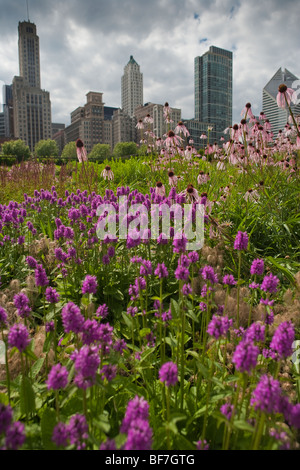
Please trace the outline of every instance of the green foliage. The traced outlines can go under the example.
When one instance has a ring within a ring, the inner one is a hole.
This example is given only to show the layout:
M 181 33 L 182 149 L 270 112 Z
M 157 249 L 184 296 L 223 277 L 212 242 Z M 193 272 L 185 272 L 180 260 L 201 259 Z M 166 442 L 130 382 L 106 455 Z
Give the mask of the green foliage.
M 2 151 L 4 156 L 15 156 L 18 162 L 29 159 L 31 155 L 29 147 L 27 146 L 23 140 L 19 139 L 17 140 L 13 140 L 6 142 L 2 145 Z
M 59 153 L 59 150 L 56 141 L 49 139 L 45 140 L 40 140 L 35 146 L 35 155 L 38 157 L 57 157 Z
M 109 144 L 101 144 L 99 143 L 94 145 L 91 151 L 88 156 L 89 160 L 89 161 L 93 161 L 102 162 L 107 159 L 111 156 L 111 149 Z
M 61 155 L 62 159 L 66 159 L 75 160 L 77 159 L 76 146 L 76 142 L 70 142 L 66 144 L 63 150 Z
M 126 156 L 136 155 L 138 152 L 138 148 L 136 143 L 134 142 L 120 142 L 115 145 L 113 152 L 114 156 L 117 158 L 128 157 Z

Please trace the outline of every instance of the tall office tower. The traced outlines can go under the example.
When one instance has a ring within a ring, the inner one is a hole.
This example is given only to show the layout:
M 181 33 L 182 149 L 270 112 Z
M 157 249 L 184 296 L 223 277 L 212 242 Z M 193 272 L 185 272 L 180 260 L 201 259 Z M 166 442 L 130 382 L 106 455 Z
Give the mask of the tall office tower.
M 289 88 L 297 89 L 297 84 L 293 83 L 300 79 L 287 70 L 279 68 L 271 80 L 267 83 L 263 89 L 262 98 L 262 105 L 263 111 L 271 124 L 271 131 L 273 132 L 274 138 L 276 138 L 279 130 L 283 130 L 289 119 L 289 112 L 288 108 L 282 108 L 278 107 L 276 99 L 278 92 L 278 88 L 280 84 L 285 84 Z M 291 108 L 294 115 L 300 115 L 300 103 L 295 105 L 291 103 Z
M 219 144 L 220 137 L 224 135 L 224 131 L 228 126 L 232 125 L 232 52 L 227 50 L 211 46 L 207 52 L 201 56 L 194 58 L 194 74 L 195 96 L 195 120 L 210 123 L 213 129 L 210 135 L 212 140 L 216 140 Z
M 5 137 L 10 138 L 14 136 L 13 114 L 13 102 L 12 85 L 3 85 L 3 107 L 4 119 L 5 133 Z
M 23 140 L 30 148 L 33 152 L 36 143 L 43 139 L 51 139 L 52 135 L 50 93 L 40 88 L 40 66 L 39 39 L 36 33 L 36 27 L 34 23 L 24 21 L 19 23 L 18 29 L 19 37 L 18 45 L 19 49 L 19 68 L 20 76 L 15 76 L 12 83 L 13 93 L 14 136 Z
M 130 60 L 124 68 L 124 74 L 121 79 L 121 103 L 123 112 L 128 115 L 132 118 L 134 117 L 134 112 L 136 107 L 143 104 L 143 75 L 140 71 L 140 67 L 134 59 L 133 56 L 130 56 Z

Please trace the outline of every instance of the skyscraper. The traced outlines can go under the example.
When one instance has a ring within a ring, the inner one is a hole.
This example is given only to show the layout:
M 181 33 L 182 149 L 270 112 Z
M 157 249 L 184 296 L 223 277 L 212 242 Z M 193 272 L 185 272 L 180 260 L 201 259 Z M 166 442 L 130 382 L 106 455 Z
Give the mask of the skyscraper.
M 289 88 L 293 88 L 293 83 L 299 79 L 296 76 L 286 69 L 279 68 L 275 74 L 263 89 L 262 100 L 262 107 L 267 119 L 269 119 L 271 125 L 271 129 L 273 133 L 275 138 L 276 138 L 279 130 L 283 130 L 288 121 L 289 116 L 289 112 L 288 108 L 282 108 L 278 107 L 276 99 L 278 92 L 278 88 L 280 84 L 285 84 Z M 294 114 L 295 115 L 300 114 L 300 103 L 296 105 L 291 103 L 291 108 Z
M 128 63 L 124 68 L 124 73 L 121 79 L 121 103 L 123 112 L 133 118 L 134 114 L 135 108 L 143 104 L 143 75 L 140 71 L 140 67 L 131 55 Z
M 3 105 L 4 119 L 5 133 L 5 137 L 10 138 L 14 137 L 13 115 L 13 104 L 12 85 L 3 85 Z
M 19 22 L 18 30 L 19 36 L 18 46 L 19 50 L 19 70 L 20 76 L 14 76 L 12 87 L 13 89 L 13 101 L 14 133 L 15 137 L 23 140 L 30 148 L 33 152 L 36 143 L 42 139 L 49 139 L 52 137 L 51 118 L 51 105 L 49 92 L 45 91 L 40 88 L 40 65 L 39 38 L 36 33 L 36 25 L 28 21 Z
M 210 123 L 213 128 L 211 134 L 211 138 L 219 142 L 220 137 L 222 136 L 225 129 L 232 124 L 232 52 L 227 50 L 211 46 L 208 51 L 201 56 L 194 58 L 194 74 L 195 96 L 195 120 Z

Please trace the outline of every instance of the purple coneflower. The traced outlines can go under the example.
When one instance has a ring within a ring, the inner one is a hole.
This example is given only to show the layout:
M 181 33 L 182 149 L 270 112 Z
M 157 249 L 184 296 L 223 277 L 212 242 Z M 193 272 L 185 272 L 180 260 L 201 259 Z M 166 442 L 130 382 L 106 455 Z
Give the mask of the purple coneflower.
M 297 95 L 295 91 L 291 88 L 288 88 L 285 84 L 281 84 L 278 88 L 278 93 L 276 98 L 277 104 L 279 107 L 284 108 L 286 107 L 286 102 L 289 106 L 291 102 L 296 103 L 297 99 Z
M 115 179 L 114 178 L 114 173 L 112 171 L 110 166 L 108 164 L 101 173 L 101 175 L 106 181 L 106 179 L 111 180 Z
M 78 159 L 79 162 L 81 163 L 88 160 L 87 155 L 87 153 L 82 140 L 81 139 L 77 139 L 76 144 L 76 151 Z

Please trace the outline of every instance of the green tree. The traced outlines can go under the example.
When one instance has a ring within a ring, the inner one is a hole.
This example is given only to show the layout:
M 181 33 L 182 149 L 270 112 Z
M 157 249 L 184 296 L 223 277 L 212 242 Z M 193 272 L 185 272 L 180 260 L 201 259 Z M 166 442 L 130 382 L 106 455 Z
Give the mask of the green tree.
M 52 157 L 57 157 L 59 153 L 58 145 L 57 145 L 56 141 L 49 139 L 45 140 L 40 140 L 35 146 L 35 155 L 38 157 L 49 157 L 54 156 Z
M 94 145 L 88 157 L 89 159 L 94 160 L 101 162 L 102 162 L 107 159 L 111 156 L 111 149 L 109 144 L 101 144 L 99 143 Z
M 62 158 L 64 158 L 72 160 L 77 159 L 76 142 L 70 142 L 66 144 L 62 152 L 61 157 Z
M 15 156 L 18 162 L 30 158 L 31 154 L 29 146 L 27 146 L 23 140 L 19 139 L 17 140 L 13 140 L 3 143 L 2 148 L 3 155 L 8 156 Z
M 138 153 L 138 148 L 136 143 L 134 142 L 120 142 L 116 144 L 114 148 L 113 153 L 116 158 L 120 158 L 128 156 L 135 155 Z

